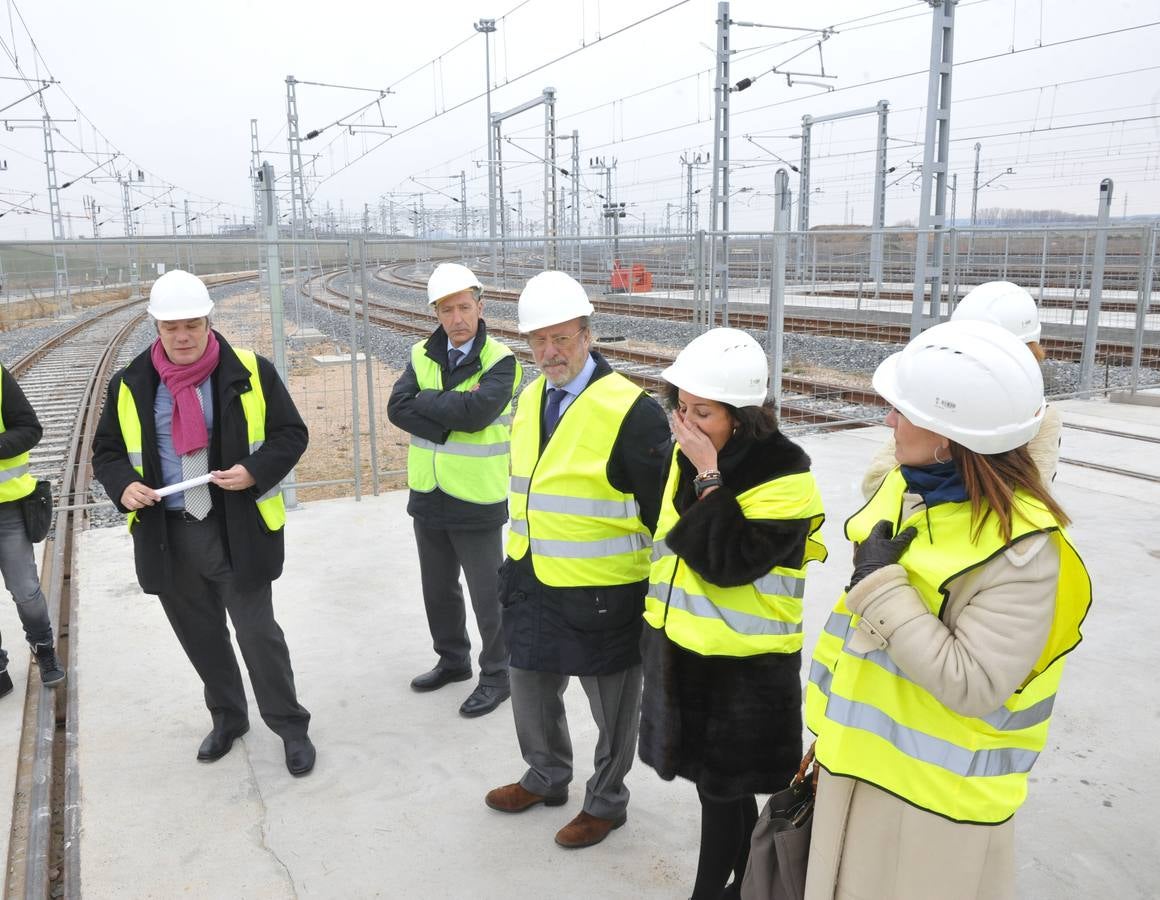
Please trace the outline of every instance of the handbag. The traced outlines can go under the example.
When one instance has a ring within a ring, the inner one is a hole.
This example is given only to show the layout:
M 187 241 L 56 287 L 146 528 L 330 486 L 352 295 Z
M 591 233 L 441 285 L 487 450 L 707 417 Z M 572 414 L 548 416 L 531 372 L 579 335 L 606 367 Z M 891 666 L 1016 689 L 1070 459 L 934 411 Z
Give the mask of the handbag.
M 53 516 L 53 502 L 50 482 L 43 480 L 38 480 L 34 489 L 31 493 L 20 499 L 21 509 L 24 519 L 25 529 L 30 541 L 35 544 L 44 540 L 47 535 Z
M 814 779 L 805 773 L 813 759 L 812 746 L 788 787 L 770 796 L 758 818 L 751 837 L 750 852 L 741 887 L 741 900 L 801 900 L 804 896 L 814 805 Z

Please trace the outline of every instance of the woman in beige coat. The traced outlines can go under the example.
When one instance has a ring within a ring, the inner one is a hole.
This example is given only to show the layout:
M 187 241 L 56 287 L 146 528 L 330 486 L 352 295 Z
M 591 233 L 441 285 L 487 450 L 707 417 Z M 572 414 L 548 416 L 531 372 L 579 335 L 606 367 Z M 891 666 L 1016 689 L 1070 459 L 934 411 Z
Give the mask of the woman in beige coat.
M 991 322 L 1005 328 L 1026 344 L 1038 362 L 1043 363 L 1046 355 L 1039 343 L 1041 332 L 1037 306 L 1029 292 L 1011 282 L 995 281 L 981 284 L 969 291 L 957 305 L 951 321 L 975 320 Z M 1062 422 L 1058 412 L 1053 406 L 1045 406 L 1039 430 L 1028 444 L 1028 450 L 1044 484 L 1050 487 L 1056 473 L 1060 452 Z M 880 447 L 863 477 L 862 492 L 866 500 L 872 496 L 885 477 L 897 465 L 894 440 L 892 436 Z
M 816 645 L 807 691 L 806 722 L 818 736 L 814 750 L 820 767 L 806 890 L 808 900 L 831 898 L 970 898 L 974 900 L 1014 897 L 1013 813 L 1025 798 L 1028 772 L 1045 743 L 1050 712 L 1066 653 L 1080 642 L 1079 629 L 1090 601 L 1090 581 L 1062 528 L 1068 520 L 1042 483 L 1027 448 L 1043 413 L 1042 383 L 1037 363 L 1023 344 L 996 325 L 955 321 L 930 329 L 882 364 L 874 376 L 875 387 L 894 407 L 886 422 L 894 429 L 898 462 L 866 506 L 846 523 L 847 536 L 857 544 L 852 579 Z

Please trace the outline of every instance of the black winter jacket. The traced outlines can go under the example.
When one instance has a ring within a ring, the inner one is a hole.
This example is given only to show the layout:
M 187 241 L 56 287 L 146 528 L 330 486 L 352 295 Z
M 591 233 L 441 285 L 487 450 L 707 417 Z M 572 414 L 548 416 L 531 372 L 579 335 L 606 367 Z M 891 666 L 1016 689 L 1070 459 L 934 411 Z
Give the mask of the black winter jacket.
M 499 595 L 512 667 L 574 675 L 612 674 L 640 663 L 639 642 L 647 580 L 628 585 L 557 588 L 544 585 L 534 575 L 530 552 L 518 561 L 508 558 L 501 568 Z M 671 436 L 667 419 L 657 401 L 643 393 L 624 418 L 607 466 L 609 482 L 620 491 L 633 494 L 639 506 L 642 521 L 650 532 L 655 529 L 660 507 L 663 467 L 671 452 Z M 597 367 L 590 384 L 613 371 L 605 359 L 593 351 Z
M 8 459 L 31 450 L 39 443 L 42 437 L 42 427 L 35 412 L 16 380 L 6 368 L 0 368 L 0 378 L 2 378 L 2 401 L 0 407 L 4 429 L 0 434 L 0 459 Z
M 251 455 L 240 395 L 250 390 L 249 372 L 223 337 L 215 331 L 221 347 L 220 362 L 212 375 L 214 418 L 209 450 L 209 469 L 218 471 L 241 463 L 255 480 L 255 485 L 244 491 L 224 491 L 210 484 L 213 509 L 239 590 L 254 590 L 281 576 L 284 558 L 284 531 L 269 532 L 258 512 L 255 500 L 283 479 L 308 447 L 308 431 L 272 363 L 259 355 L 258 368 L 266 405 L 265 443 Z M 111 379 L 94 443 L 93 471 L 115 505 L 124 513 L 120 500 L 126 486 L 138 480 L 154 488 L 163 486 L 155 426 L 154 402 L 160 379 L 147 349 Z M 137 576 L 143 591 L 157 595 L 170 590 L 172 573 L 167 523 L 162 502 L 141 510 L 133 531 Z M 129 462 L 116 410 L 121 382 L 127 385 L 135 401 L 142 428 L 144 477 L 138 475 Z
M 444 390 L 419 388 L 417 376 L 410 361 L 393 387 L 388 403 L 388 419 L 402 430 L 435 443 L 444 444 L 452 431 L 475 432 L 487 427 L 502 413 L 518 387 L 515 383 L 516 361 L 514 355 L 500 360 L 480 379 L 476 388 L 470 391 L 457 391 L 453 389 L 480 371 L 479 354 L 487 338 L 486 323 L 481 319 L 471 350 L 454 370 L 449 370 L 446 333 L 441 325 L 422 345 L 426 356 L 442 367 Z M 507 500 L 492 504 L 477 504 L 453 497 L 436 488 L 430 492 L 410 491 L 407 510 L 411 516 L 428 527 L 472 530 L 501 527 L 508 518 Z
M 676 645 L 661 631 L 644 626 L 642 636 L 644 677 L 639 744 L 639 757 L 667 780 L 679 776 L 695 782 L 704 794 L 722 801 L 754 793 L 770 793 L 787 786 L 802 756 L 800 653 L 772 653 L 743 658 L 702 656 Z M 747 520 L 736 499 L 739 493 L 778 477 L 808 471 L 811 461 L 801 448 L 779 433 L 762 440 L 732 438 L 718 458 L 724 484 L 698 502 L 691 480 L 697 471 L 683 454 L 676 454 L 680 475 L 673 503 L 682 517 L 665 538 L 670 548 L 705 580 L 724 586 L 747 584 L 776 566 L 801 567 L 809 525 L 799 520 Z

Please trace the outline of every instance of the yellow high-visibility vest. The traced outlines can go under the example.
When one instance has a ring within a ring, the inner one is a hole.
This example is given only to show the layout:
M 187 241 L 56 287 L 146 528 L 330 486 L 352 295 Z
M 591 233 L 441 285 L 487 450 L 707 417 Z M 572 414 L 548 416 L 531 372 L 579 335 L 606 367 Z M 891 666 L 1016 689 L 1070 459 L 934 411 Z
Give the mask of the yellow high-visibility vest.
M 591 382 L 567 408 L 541 455 L 541 413 L 546 380 L 542 374 L 520 394 L 512 432 L 512 472 L 509 502 L 510 528 L 505 552 L 513 559 L 521 559 L 530 549 L 535 575 L 544 584 L 557 587 L 629 584 L 646 579 L 649 571 L 651 539 L 633 495 L 619 491 L 608 482 L 607 465 L 625 417 L 644 391 L 615 371 Z
M 256 354 L 250 350 L 232 348 L 235 354 L 249 372 L 250 390 L 240 395 L 244 415 L 247 425 L 249 452 L 254 453 L 265 441 L 266 404 L 259 375 Z M 122 436 L 131 465 L 143 478 L 142 428 L 137 406 L 128 386 L 123 379 L 119 385 L 117 411 Z M 281 530 L 285 523 L 285 509 L 280 483 L 255 500 L 266 529 L 273 531 Z M 127 523 L 130 532 L 138 519 L 138 510 L 129 512 Z
M 510 400 L 499 416 L 485 428 L 475 432 L 452 431 L 444 443 L 438 444 L 412 434 L 408 453 L 408 487 L 425 494 L 437 489 L 457 499 L 480 504 L 494 504 L 506 499 L 510 469 L 510 434 L 512 419 L 512 406 Z M 411 361 L 420 389 L 443 389 L 443 368 L 425 353 L 425 341 L 412 346 Z M 456 386 L 454 390 L 467 393 L 478 385 L 484 374 L 500 361 L 513 355 L 507 345 L 488 337 L 479 354 L 481 370 Z M 522 378 L 522 368 L 517 360 L 511 392 L 513 396 Z
M 29 453 L 25 451 L 12 457 L 0 459 L 0 502 L 10 502 L 21 499 L 32 493 L 36 486 L 36 479 L 30 474 Z M 0 412 L 0 434 L 7 429 L 3 421 L 2 412 Z M 2 379 L 0 379 L 0 410 L 2 410 Z
M 819 530 L 824 520 L 822 501 L 813 475 L 807 472 L 788 475 L 762 483 L 739 494 L 737 500 L 747 519 L 809 519 L 810 528 L 802 563 L 797 567 L 776 566 L 747 586 L 721 587 L 702 578 L 669 548 L 664 538 L 680 518 L 674 503 L 680 476 L 675 446 L 653 545 L 650 583 L 645 602 L 644 622 L 664 632 L 673 642 L 698 654 L 743 657 L 768 653 L 793 653 L 802 649 L 802 610 L 807 562 L 826 559 L 827 552 Z
M 996 518 L 990 515 L 977 539 L 972 539 L 971 502 L 944 503 L 900 521 L 905 482 L 899 469 L 893 470 L 870 501 L 845 524 L 848 539 L 862 541 L 882 518 L 894 523 L 896 533 L 911 525 L 919 531 L 899 561 L 930 612 L 939 616 L 947 599 L 946 586 L 955 578 L 986 563 L 1021 538 L 1045 532 L 1059 549 L 1061 562 L 1053 621 L 1046 645 L 1025 681 L 998 709 L 980 718 L 957 714 L 902 672 L 884 649 L 861 653 L 848 647 L 848 638 L 859 622 L 841 596 L 816 646 L 807 687 L 806 724 L 818 735 L 815 756 L 830 772 L 870 782 L 917 806 L 956 821 L 996 825 L 1010 818 L 1026 798 L 1028 774 L 1045 743 L 1052 709 L 1067 653 L 1082 640 L 1080 628 L 1091 602 L 1091 584 L 1086 568 L 1058 522 L 1039 502 L 1021 490 L 1016 490 L 1010 541 L 1003 541 Z

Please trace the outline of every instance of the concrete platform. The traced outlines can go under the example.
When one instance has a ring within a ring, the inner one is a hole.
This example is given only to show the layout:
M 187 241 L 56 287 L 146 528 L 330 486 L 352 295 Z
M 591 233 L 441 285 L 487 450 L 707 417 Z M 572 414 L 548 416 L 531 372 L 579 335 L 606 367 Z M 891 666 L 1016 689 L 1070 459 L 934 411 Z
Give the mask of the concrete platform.
M 688 896 L 696 866 L 700 814 L 694 788 L 686 782 L 665 783 L 640 762 L 628 776 L 633 795 L 627 825 L 596 848 L 568 852 L 553 845 L 553 832 L 579 811 L 596 735 L 582 690 L 574 683 L 567 695 L 577 769 L 569 804 L 507 817 L 483 806 L 483 793 L 522 774 L 509 705 L 483 719 L 463 720 L 455 711 L 472 686 L 464 682 L 424 696 L 409 691 L 408 680 L 433 662 L 420 596 L 418 573 L 404 492 L 375 498 L 322 502 L 290 515 L 286 575 L 274 586 L 278 614 L 290 644 L 302 701 L 311 710 L 319 763 L 311 777 L 293 780 L 285 770 L 280 742 L 252 711 L 252 730 L 227 757 L 210 766 L 194 762 L 195 751 L 209 727 L 198 684 L 155 599 L 141 594 L 133 576 L 130 541 L 121 528 L 89 532 L 82 543 L 78 657 L 83 892 L 86 898 L 173 897 L 222 898 L 671 898 Z M 1154 816 L 1160 804 L 1160 721 L 1151 683 L 1159 653 L 1146 627 L 1160 581 L 1160 490 L 1121 477 L 1064 466 L 1055 493 L 1076 522 L 1071 532 L 1093 576 L 1097 596 L 1062 686 L 1048 745 L 1034 772 L 1029 801 L 1016 817 L 1020 898 L 1153 897 L 1160 882 L 1160 839 Z M 827 504 L 830 561 L 813 569 L 806 595 L 807 652 L 849 573 L 850 551 L 841 536 L 842 521 L 857 508 L 860 473 L 885 431 L 865 429 L 805 439 Z M 1121 405 L 1085 402 L 1077 409 L 1120 431 L 1160 423 L 1160 411 L 1149 407 L 1146 421 L 1132 422 Z

